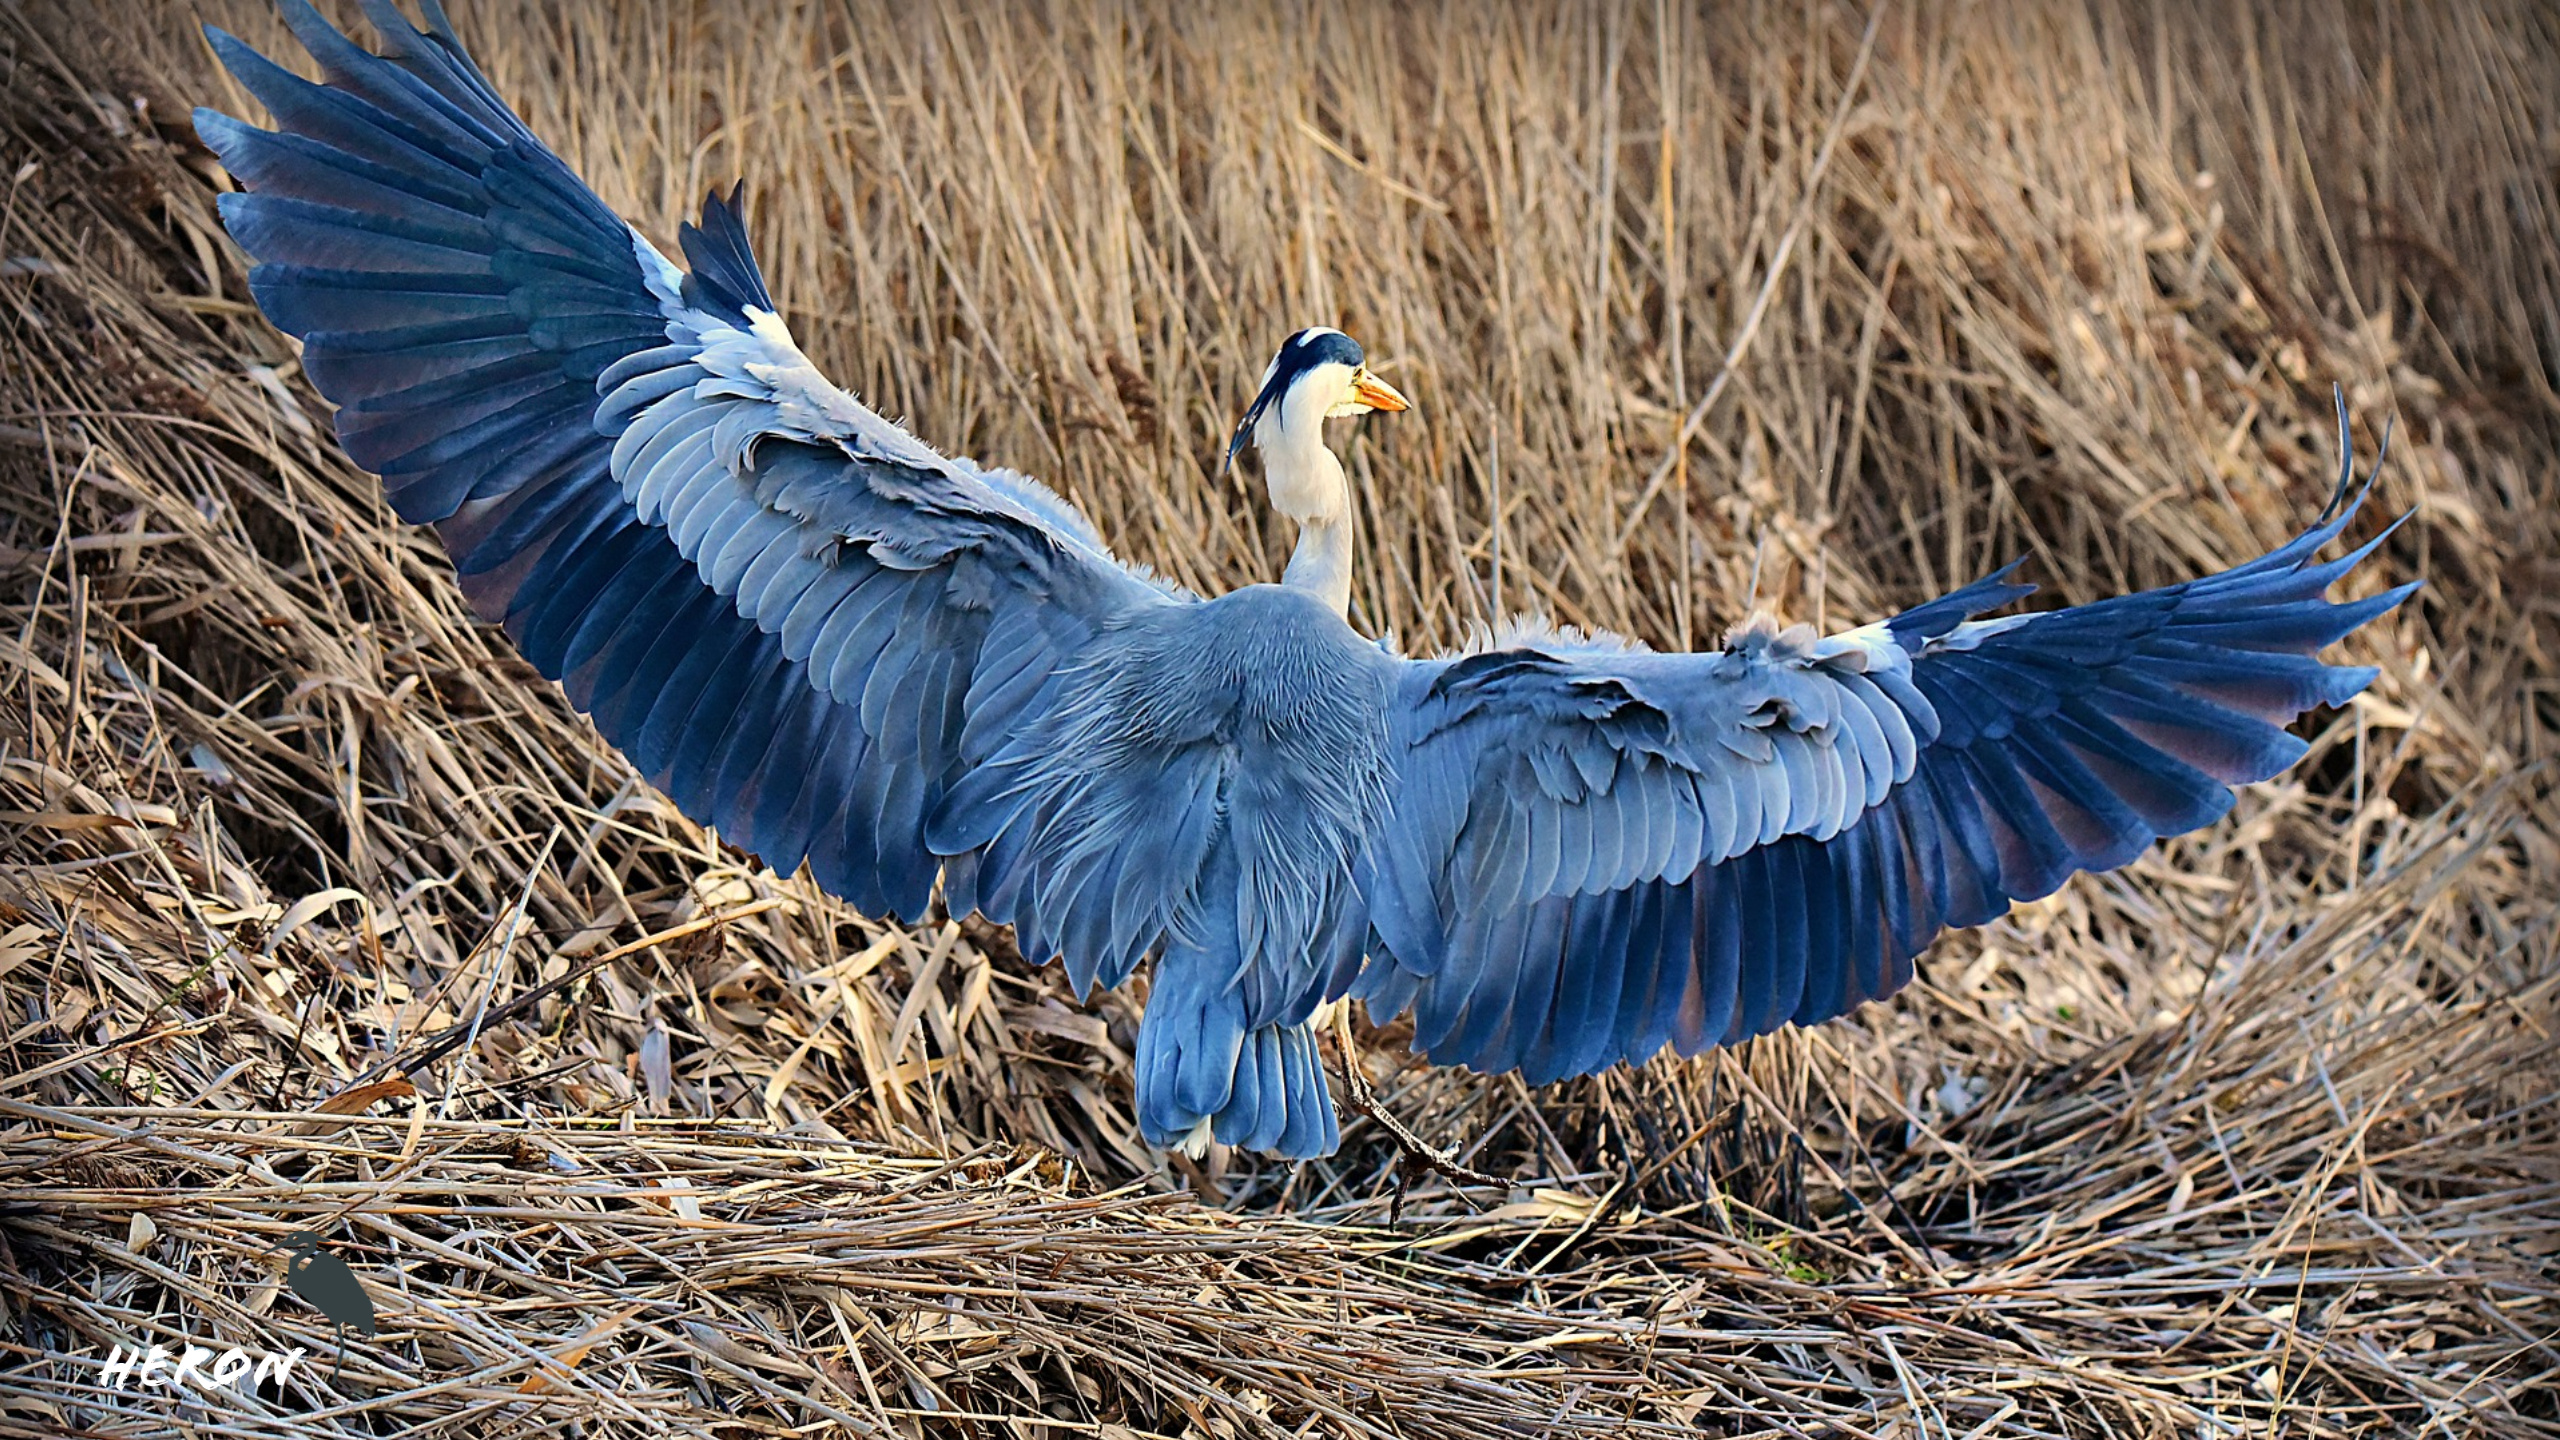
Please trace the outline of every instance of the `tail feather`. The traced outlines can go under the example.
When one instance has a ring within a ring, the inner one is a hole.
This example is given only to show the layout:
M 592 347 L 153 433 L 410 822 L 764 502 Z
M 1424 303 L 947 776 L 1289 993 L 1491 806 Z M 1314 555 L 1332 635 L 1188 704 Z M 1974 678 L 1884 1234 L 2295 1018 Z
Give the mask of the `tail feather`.
M 1141 1132 L 1149 1144 L 1199 1155 L 1211 1136 L 1229 1145 L 1301 1160 L 1331 1153 L 1339 1143 L 1338 1125 L 1311 1023 L 1249 1026 L 1243 999 L 1233 982 L 1238 963 L 1177 944 L 1159 958 L 1141 1026 L 1136 1061 L 1136 1085 Z

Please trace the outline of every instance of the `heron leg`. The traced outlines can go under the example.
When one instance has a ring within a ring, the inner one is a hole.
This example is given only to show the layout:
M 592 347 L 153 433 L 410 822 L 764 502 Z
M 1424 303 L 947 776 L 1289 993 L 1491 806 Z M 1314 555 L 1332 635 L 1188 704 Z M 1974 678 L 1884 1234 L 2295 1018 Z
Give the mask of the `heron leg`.
M 1460 1163 L 1454 1151 L 1425 1141 L 1381 1104 L 1359 1060 L 1359 1051 L 1350 1029 L 1347 1003 L 1333 1007 L 1333 1026 L 1341 1059 L 1346 1108 L 1378 1123 L 1402 1153 L 1396 1174 L 1396 1191 L 1391 1204 L 1391 1224 L 1399 1220 L 1408 1177 L 1417 1169 L 1427 1169 L 1443 1176 L 1473 1206 L 1465 1193 L 1467 1186 L 1507 1189 L 1508 1181 Z

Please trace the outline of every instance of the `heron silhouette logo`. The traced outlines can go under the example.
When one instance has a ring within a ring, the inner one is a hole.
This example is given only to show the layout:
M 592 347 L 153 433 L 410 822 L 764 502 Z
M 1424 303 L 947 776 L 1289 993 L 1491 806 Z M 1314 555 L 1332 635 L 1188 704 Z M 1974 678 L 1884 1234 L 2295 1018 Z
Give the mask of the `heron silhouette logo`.
M 371 1301 L 353 1271 L 344 1261 L 320 1248 L 321 1238 L 316 1232 L 299 1232 L 285 1237 L 280 1247 L 293 1255 L 284 1275 L 294 1292 L 333 1321 L 338 1349 L 332 1365 L 332 1382 L 336 1382 L 343 1359 L 346 1329 L 353 1327 L 371 1339 L 378 1331 Z

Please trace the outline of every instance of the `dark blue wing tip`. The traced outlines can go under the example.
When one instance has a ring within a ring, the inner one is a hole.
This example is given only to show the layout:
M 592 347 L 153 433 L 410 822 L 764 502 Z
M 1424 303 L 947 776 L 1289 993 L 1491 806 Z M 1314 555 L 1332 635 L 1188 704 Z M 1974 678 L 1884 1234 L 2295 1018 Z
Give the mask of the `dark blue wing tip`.
M 201 27 L 207 43 L 227 71 L 238 77 L 244 59 L 264 60 L 263 54 L 233 33 L 219 26 L 208 23 Z
M 2426 581 L 2422 578 L 2408 581 L 2385 592 L 2374 603 L 2371 618 L 2376 618 L 2394 609 L 2425 586 Z
M 276 0 L 278 15 L 307 51 L 326 65 L 326 50 L 361 50 L 350 37 L 327 19 L 307 0 Z
M 388 0 L 360 0 L 361 5 L 377 36 L 388 42 L 398 38 L 417 37 L 435 38 L 432 29 L 419 29 Z
M 249 128 L 236 118 L 205 105 L 198 105 L 190 112 L 190 120 L 200 141 L 219 158 L 225 145 L 234 142 L 240 132 Z
M 1885 623 L 1898 642 L 1908 645 L 1913 638 L 1932 641 L 1967 620 L 2031 596 L 2039 588 L 2032 583 L 2011 581 L 2010 577 L 2026 562 L 2023 554 L 1965 586 L 1890 617 Z
M 2333 382 L 2333 398 L 2338 426 L 2339 470 L 2332 494 L 2314 523 L 2314 529 L 2329 523 L 2334 515 L 2340 526 L 2353 517 L 2369 497 L 2388 458 L 2396 417 L 2386 416 L 2375 460 L 2360 486 L 2356 484 L 2357 474 L 2349 414 L 2342 384 Z
M 429 34 L 451 46 L 459 53 L 461 49 L 461 43 L 440 0 L 418 0 L 420 13 L 427 25 L 423 33 Z
M 2237 569 L 2241 572 L 2260 572 L 2279 567 L 2299 566 L 2344 531 L 2372 496 L 2388 458 L 2395 426 L 2393 417 L 2386 417 L 2373 465 L 2359 479 L 2348 410 L 2342 386 L 2332 384 L 2338 427 L 2339 469 L 2330 496 L 2310 526 L 2284 546 Z M 2409 518 L 2404 513 L 2383 532 L 2386 536 Z M 2379 543 L 2379 538 L 2356 551 L 2360 559 Z
M 744 221 L 745 182 L 741 178 L 724 197 L 716 187 L 707 193 L 697 219 L 679 227 L 679 241 L 691 269 L 687 284 L 689 297 L 697 295 L 743 326 L 746 307 L 776 310 L 751 248 Z

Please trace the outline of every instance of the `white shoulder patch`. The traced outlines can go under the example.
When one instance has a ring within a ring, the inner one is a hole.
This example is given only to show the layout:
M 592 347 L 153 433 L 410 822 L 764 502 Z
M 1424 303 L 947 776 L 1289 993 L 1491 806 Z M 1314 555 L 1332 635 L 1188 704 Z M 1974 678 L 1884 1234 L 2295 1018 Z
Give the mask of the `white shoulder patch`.
M 628 227 L 644 283 L 669 319 L 676 319 L 683 309 L 682 294 L 683 274 L 635 227 Z
M 2038 619 L 2035 612 L 1961 623 L 1944 636 L 1928 644 L 1923 653 L 1959 652 L 1972 650 L 1985 640 Z
M 945 469 L 946 459 L 902 427 L 890 424 L 851 394 L 832 384 L 802 352 L 778 314 L 750 305 L 746 332 L 714 321 L 701 329 L 702 350 L 694 362 L 709 376 L 697 389 L 699 396 L 730 396 L 766 400 L 773 406 L 773 429 L 794 438 L 834 440 L 861 454 L 927 469 Z
M 1834 668 L 1863 674 L 1908 669 L 1910 657 L 1883 622 L 1875 622 L 1819 640 L 1810 651 L 1815 662 Z

